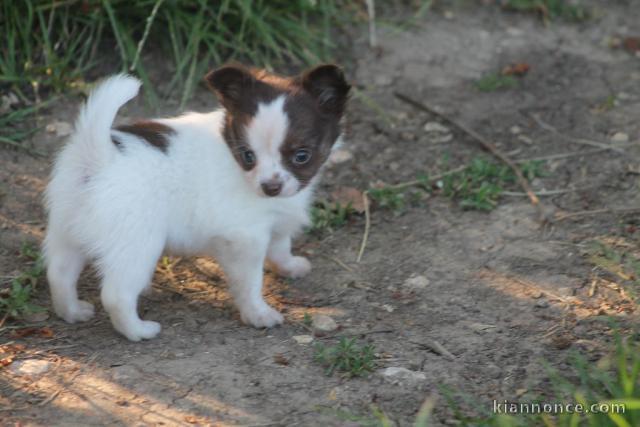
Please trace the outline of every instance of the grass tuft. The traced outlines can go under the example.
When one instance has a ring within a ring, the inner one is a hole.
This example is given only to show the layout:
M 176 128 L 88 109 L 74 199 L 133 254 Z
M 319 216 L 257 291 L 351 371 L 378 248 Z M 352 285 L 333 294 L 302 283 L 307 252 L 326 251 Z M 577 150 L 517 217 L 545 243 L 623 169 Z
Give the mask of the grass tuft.
M 355 338 L 349 339 L 342 337 L 336 346 L 326 346 L 321 343 L 316 343 L 315 350 L 314 360 L 324 366 L 326 375 L 332 375 L 334 371 L 343 372 L 347 377 L 365 376 L 374 369 L 374 361 L 375 357 L 373 345 L 357 346 Z
M 518 83 L 518 81 L 514 76 L 510 75 L 504 75 L 497 73 L 492 73 L 494 74 L 489 74 L 483 77 L 479 80 L 474 83 L 474 86 L 479 90 L 483 92 L 491 92 L 503 89 L 508 89 L 516 87 Z
M 356 212 L 351 206 L 351 204 L 343 205 L 337 202 L 331 203 L 324 201 L 319 201 L 311 209 L 311 216 L 312 224 L 309 230 L 309 232 L 317 234 L 323 234 L 327 232 L 332 232 L 336 229 L 345 225 L 350 217 Z
M 520 12 L 533 13 L 540 15 L 545 22 L 558 18 L 573 22 L 581 22 L 590 19 L 592 15 L 588 8 L 582 5 L 580 1 L 558 0 L 507 0 L 503 2 L 504 9 L 511 10 Z
M 37 249 L 28 244 L 24 244 L 21 249 L 21 257 L 28 260 L 27 268 L 16 277 L 0 288 L 0 319 L 12 318 L 17 319 L 23 316 L 44 310 L 43 308 L 31 303 L 32 294 L 39 281 L 43 276 L 45 270 L 43 258 Z

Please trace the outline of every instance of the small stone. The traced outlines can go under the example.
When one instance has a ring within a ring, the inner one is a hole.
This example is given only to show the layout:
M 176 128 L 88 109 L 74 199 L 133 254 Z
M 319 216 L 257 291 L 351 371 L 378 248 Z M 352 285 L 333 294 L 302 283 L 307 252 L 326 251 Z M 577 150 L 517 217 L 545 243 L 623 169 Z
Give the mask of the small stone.
M 331 152 L 331 153 L 328 160 L 330 164 L 337 164 L 345 162 L 350 160 L 353 158 L 353 154 L 349 151 L 344 149 L 336 149 Z
M 297 344 L 304 345 L 310 344 L 314 339 L 311 335 L 297 335 L 292 337 L 292 338 Z
M 533 140 L 530 138 L 524 135 L 518 135 L 518 139 L 524 143 L 529 145 L 533 144 Z
M 395 172 L 400 168 L 400 164 L 397 162 L 391 162 L 389 165 L 389 169 L 390 167 L 391 171 Z
M 382 307 L 384 310 L 390 313 L 394 312 L 396 308 L 388 304 L 383 304 Z
M 374 84 L 377 86 L 388 86 L 392 84 L 393 83 L 393 79 L 391 76 L 383 74 L 377 74 L 374 78 Z
M 51 366 L 51 362 L 45 360 L 35 359 L 28 359 L 12 363 L 11 368 L 10 368 L 15 374 L 22 375 L 37 375 L 42 374 L 48 371 Z
M 412 276 L 405 280 L 403 286 L 413 290 L 425 289 L 430 283 L 429 279 L 422 275 L 418 275 L 416 276 Z
M 380 375 L 384 378 L 391 382 L 396 384 L 405 383 L 415 383 L 427 380 L 425 373 L 421 372 L 413 371 L 405 368 L 399 367 L 389 367 L 379 371 Z
M 437 122 L 427 122 L 424 126 L 424 131 L 428 133 L 448 133 L 451 131 L 446 127 Z
M 474 322 L 472 322 L 467 325 L 473 330 L 473 331 L 479 334 L 486 332 L 491 329 L 495 329 L 498 327 L 495 325 L 485 324 Z
M 400 133 L 400 135 L 403 140 L 408 141 L 413 141 L 416 139 L 416 135 L 414 133 L 406 131 Z
M 535 307 L 540 308 L 546 308 L 550 305 L 549 304 L 546 300 L 539 300 L 535 303 Z
M 62 121 L 56 121 L 51 123 L 46 126 L 46 131 L 50 133 L 55 133 L 57 137 L 62 137 L 70 135 L 74 129 L 70 123 Z
M 329 316 L 320 314 L 317 314 L 312 316 L 312 325 L 314 330 L 320 332 L 330 332 L 335 331 L 338 327 L 337 323 Z
M 617 132 L 610 138 L 612 142 L 622 142 L 622 143 L 630 141 L 629 140 L 629 135 L 625 133 L 621 132 Z
M 510 132 L 515 135 L 520 134 L 522 131 L 520 127 L 518 126 L 513 126 L 510 128 Z

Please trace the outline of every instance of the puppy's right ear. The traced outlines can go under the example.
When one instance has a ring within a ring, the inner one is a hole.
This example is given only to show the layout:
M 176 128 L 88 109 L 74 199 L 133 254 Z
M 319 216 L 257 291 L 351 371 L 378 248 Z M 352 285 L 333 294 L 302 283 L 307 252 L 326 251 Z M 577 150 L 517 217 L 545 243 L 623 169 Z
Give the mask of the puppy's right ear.
M 221 67 L 208 73 L 205 77 L 205 81 L 214 92 L 223 106 L 227 109 L 232 111 L 241 110 L 248 94 L 255 83 L 255 79 L 249 70 L 242 66 L 233 64 Z

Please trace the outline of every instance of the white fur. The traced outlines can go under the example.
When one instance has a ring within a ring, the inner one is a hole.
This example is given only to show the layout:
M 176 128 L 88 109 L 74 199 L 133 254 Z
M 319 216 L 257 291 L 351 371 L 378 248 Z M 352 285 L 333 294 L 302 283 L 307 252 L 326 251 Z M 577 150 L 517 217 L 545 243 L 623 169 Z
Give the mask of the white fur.
M 86 262 L 94 261 L 102 278 L 101 300 L 115 328 L 132 341 L 153 338 L 161 331 L 160 323 L 139 319 L 136 308 L 138 296 L 150 283 L 158 258 L 165 252 L 184 255 L 204 254 L 216 257 L 226 273 L 234 299 L 243 321 L 256 327 L 271 327 L 284 321 L 282 315 L 268 305 L 262 297 L 263 264 L 267 258 L 280 272 L 298 278 L 311 270 L 309 260 L 291 255 L 291 237 L 309 222 L 308 209 L 313 192 L 311 184 L 298 192 L 298 184 L 280 164 L 278 146 L 282 143 L 288 124 L 280 99 L 260 108 L 249 128 L 249 140 L 259 159 L 252 185 L 247 185 L 246 173 L 236 162 L 221 135 L 223 111 L 215 111 L 207 114 L 191 113 L 177 118 L 157 120 L 176 130 L 165 153 L 130 134 L 110 130 L 118 109 L 137 94 L 141 82 L 131 77 L 120 75 L 106 80 L 92 93 L 77 122 L 75 132 L 56 160 L 46 195 L 49 224 L 44 244 L 51 295 L 56 313 L 68 322 L 86 321 L 94 314 L 94 306 L 77 298 L 76 282 Z M 259 181 L 278 173 L 287 182 L 282 194 L 291 197 L 264 197 L 259 188 Z M 111 134 L 123 143 L 121 151 L 111 142 Z

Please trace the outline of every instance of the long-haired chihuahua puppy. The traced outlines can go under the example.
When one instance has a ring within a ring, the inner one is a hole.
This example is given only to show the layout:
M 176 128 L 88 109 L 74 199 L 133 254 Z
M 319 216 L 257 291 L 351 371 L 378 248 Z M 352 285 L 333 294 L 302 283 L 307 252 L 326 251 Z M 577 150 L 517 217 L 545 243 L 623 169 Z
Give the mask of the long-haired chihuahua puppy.
M 77 120 L 74 133 L 57 158 L 46 193 L 48 227 L 44 244 L 47 272 L 54 309 L 67 322 L 87 321 L 94 313 L 93 305 L 77 298 L 76 281 L 87 262 L 93 262 L 101 277 L 101 300 L 116 330 L 132 341 L 154 338 L 162 329 L 158 322 L 141 319 L 137 312 L 138 295 L 149 286 L 158 259 L 163 253 L 214 256 L 226 273 L 234 300 L 243 321 L 256 327 L 271 327 L 283 322 L 283 316 L 265 302 L 262 295 L 263 267 L 267 259 L 281 274 L 295 278 L 309 273 L 311 266 L 307 258 L 291 255 L 291 239 L 309 220 L 308 211 L 320 171 L 341 133 L 340 123 L 350 89 L 340 68 L 334 65 L 321 65 L 289 79 L 234 64 L 210 72 L 205 79 L 224 108 L 210 113 L 189 113 L 178 117 L 140 121 L 112 128 L 118 109 L 138 94 L 140 82 L 132 77 L 120 74 L 103 81 L 91 94 Z

